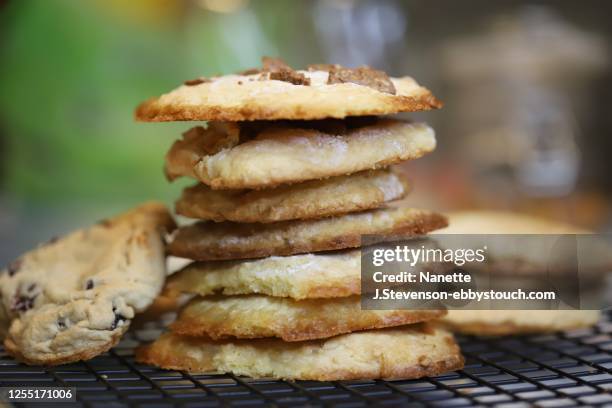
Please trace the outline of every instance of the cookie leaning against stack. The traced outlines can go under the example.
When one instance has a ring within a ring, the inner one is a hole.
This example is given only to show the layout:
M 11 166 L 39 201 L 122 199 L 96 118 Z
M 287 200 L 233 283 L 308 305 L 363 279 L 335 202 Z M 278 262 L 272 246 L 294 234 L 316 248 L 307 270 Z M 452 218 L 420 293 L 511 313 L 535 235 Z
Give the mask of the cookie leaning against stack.
M 382 242 L 394 235 L 421 235 L 448 225 L 444 216 L 425 210 L 385 207 L 389 202 L 403 198 L 410 189 L 403 176 L 388 167 L 393 164 L 421 157 L 435 149 L 434 131 L 425 124 L 372 116 L 438 108 L 441 102 L 410 78 L 389 78 L 385 73 L 368 68 L 349 69 L 336 65 L 319 65 L 297 72 L 278 59 L 263 58 L 264 68 L 222 77 L 193 79 L 170 93 L 144 103 L 136 110 L 136 118 L 145 121 L 208 120 L 207 127 L 195 126 L 169 149 L 165 169 L 168 179 L 191 177 L 199 183 L 186 189 L 176 204 L 177 213 L 200 221 L 177 229 L 168 247 L 169 254 L 196 260 L 168 280 L 164 295 L 171 297 L 182 292 L 198 295 L 181 310 L 169 333 L 137 352 L 138 361 L 169 368 L 196 371 L 219 371 L 256 377 L 264 376 L 291 379 L 334 380 L 361 378 L 420 377 L 460 368 L 464 361 L 450 333 L 427 323 L 446 314 L 440 310 L 360 310 L 360 255 L 361 235 L 377 235 Z
M 137 313 L 143 312 L 154 300 L 161 290 L 166 277 L 164 236 L 176 226 L 167 209 L 161 204 L 152 202 L 144 204 L 123 214 L 53 240 L 21 256 L 0 273 L 0 337 L 4 337 L 4 345 L 8 353 L 29 364 L 54 365 L 89 359 L 106 351 L 119 342 Z

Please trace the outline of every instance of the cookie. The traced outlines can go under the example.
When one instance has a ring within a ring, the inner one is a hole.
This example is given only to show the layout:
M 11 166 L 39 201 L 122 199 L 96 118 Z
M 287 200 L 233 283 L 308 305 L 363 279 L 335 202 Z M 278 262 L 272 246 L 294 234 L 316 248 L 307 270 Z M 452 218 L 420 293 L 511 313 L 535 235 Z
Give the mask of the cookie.
M 448 214 L 450 222 L 448 227 L 435 232 L 435 234 L 445 235 L 464 234 L 470 236 L 465 238 L 466 245 L 476 247 L 486 246 L 489 256 L 486 262 L 469 264 L 470 271 L 488 273 L 492 270 L 498 276 L 513 279 L 520 277 L 530 278 L 555 274 L 561 279 L 568 276 L 576 276 L 577 271 L 582 283 L 591 285 L 601 281 L 606 272 L 612 269 L 612 260 L 609 243 L 582 228 L 568 224 L 523 214 L 500 211 L 465 211 Z M 558 241 L 559 235 L 585 235 L 574 244 L 570 241 L 565 241 L 577 248 L 577 252 L 564 252 Z M 571 257 L 577 255 L 579 268 L 573 265 Z M 451 237 L 447 237 L 448 242 L 457 242 Z M 441 237 L 439 242 L 445 242 L 445 238 Z M 535 235 L 531 238 L 524 237 L 528 235 Z M 544 236 L 552 235 L 549 240 Z M 486 235 L 495 235 L 489 239 Z M 514 239 L 511 235 L 518 235 Z M 550 269 L 554 264 L 554 270 Z
M 409 77 L 390 78 L 384 72 L 365 67 L 351 69 L 335 65 L 325 65 L 311 66 L 309 70 L 294 70 L 279 60 L 271 63 L 271 59 L 264 59 L 264 69 L 210 78 L 198 78 L 187 81 L 181 86 L 159 97 L 150 99 L 139 105 L 135 113 L 136 120 L 149 122 L 194 120 L 219 121 L 249 121 L 256 120 L 344 118 L 348 116 L 384 115 L 402 112 L 428 110 L 441 107 L 442 103 L 433 96 L 431 92 Z
M 444 330 L 421 324 L 399 328 L 351 333 L 327 339 L 302 342 L 287 342 L 277 339 L 218 341 L 202 338 L 183 336 L 168 332 L 153 343 L 138 349 L 136 353 L 136 361 L 168 369 L 185 370 L 191 372 L 204 372 L 217 371 L 258 378 L 269 377 L 291 380 L 333 381 L 338 380 L 392 378 L 417 378 L 436 375 L 462 368 L 464 361 L 459 349 L 451 334 Z
M 375 235 L 379 243 L 394 235 L 413 236 L 424 234 L 447 225 L 447 219 L 442 215 L 425 210 L 409 208 L 384 208 L 364 212 L 348 214 L 337 217 L 312 220 L 297 220 L 266 224 L 244 224 L 225 222 L 221 223 L 201 222 L 179 228 L 168 246 L 168 250 L 171 255 L 197 260 L 224 260 L 279 256 L 357 247 L 361 246 L 361 236 L 367 234 Z
M 304 254 L 282 257 L 270 257 L 250 260 L 226 261 L 194 262 L 172 276 L 167 281 L 163 291 L 169 296 L 173 293 L 186 293 L 206 296 L 218 293 L 226 295 L 253 294 L 262 294 L 278 297 L 288 297 L 296 299 L 344 297 L 360 293 L 360 261 L 361 255 L 359 250 L 351 250 L 326 253 Z
M 587 230 L 568 224 L 524 214 L 502 211 L 491 211 L 480 210 L 476 211 L 462 211 L 447 214 L 451 220 L 448 227 L 437 232 L 441 234 L 556 234 L 581 234 L 588 233 Z
M 545 333 L 589 327 L 597 323 L 601 312 L 594 310 L 449 310 L 448 315 L 443 318 L 442 322 L 454 331 L 467 334 L 478 335 L 512 335 L 538 333 Z
M 379 169 L 398 162 L 419 158 L 435 149 L 436 143 L 434 131 L 424 123 L 412 123 L 396 119 L 369 118 L 355 121 L 355 126 L 346 128 L 344 123 L 333 125 L 309 122 L 295 123 L 290 122 L 259 124 L 245 131 L 246 124 L 212 124 L 207 128 L 200 126 L 186 132 L 181 140 L 175 142 L 166 156 L 165 174 L 171 180 L 180 176 L 195 178 L 214 189 L 261 189 L 275 186 L 350 174 L 366 170 Z
M 162 288 L 162 292 L 157 296 L 149 307 L 145 310 L 136 315 L 132 322 L 131 327 L 138 329 L 150 322 L 154 322 L 164 325 L 174 320 L 179 309 L 189 301 L 193 297 L 186 294 L 182 294 L 175 292 L 165 292 Z
M 377 208 L 390 201 L 404 197 L 408 191 L 408 184 L 404 177 L 387 170 L 376 170 L 322 180 L 316 180 L 264 190 L 213 190 L 202 183 L 184 189 L 181 197 L 176 203 L 176 212 L 181 215 L 202 220 L 227 221 L 246 223 L 258 222 L 265 223 L 297 219 L 321 218 L 341 214 Z
M 591 326 L 598 321 L 600 313 L 594 310 L 451 310 L 443 320 L 452 330 L 464 333 L 478 335 L 510 335 L 534 333 L 545 333 Z M 473 234 L 477 235 L 498 234 L 535 234 L 539 235 L 554 234 L 582 234 L 588 231 L 571 225 L 522 214 L 499 211 L 467 211 L 448 214 L 450 226 L 435 232 L 439 234 Z M 534 284 L 528 278 L 540 274 L 545 275 L 549 267 L 548 260 L 541 255 L 548 257 L 550 248 L 544 248 L 548 243 L 543 241 L 541 246 L 535 241 L 518 249 L 505 245 L 508 241 L 495 245 L 495 241 L 487 241 L 485 237 L 476 237 L 470 241 L 477 247 L 476 239 L 482 239 L 482 245 L 486 245 L 492 261 L 480 267 L 477 262 L 465 267 L 469 272 L 482 272 L 496 276 L 496 285 L 502 285 L 507 282 L 506 289 L 529 288 L 528 284 Z
M 445 315 L 445 310 L 361 310 L 360 295 L 341 298 L 297 300 L 259 295 L 247 295 L 245 296 L 213 297 L 197 298 L 188 303 L 171 326 L 171 330 L 181 335 L 198 336 L 206 336 L 216 340 L 230 337 L 237 338 L 254 338 L 277 337 L 289 342 L 319 339 L 356 331 L 406 325 L 431 320 Z
M 146 309 L 160 292 L 166 273 L 163 235 L 175 225 L 164 205 L 156 203 L 148 203 L 126 213 L 45 244 L 21 257 L 6 268 L 0 276 L 0 302 L 10 324 L 4 344 L 8 352 L 26 363 L 52 365 L 88 359 L 104 352 L 117 343 L 130 324 L 135 314 Z

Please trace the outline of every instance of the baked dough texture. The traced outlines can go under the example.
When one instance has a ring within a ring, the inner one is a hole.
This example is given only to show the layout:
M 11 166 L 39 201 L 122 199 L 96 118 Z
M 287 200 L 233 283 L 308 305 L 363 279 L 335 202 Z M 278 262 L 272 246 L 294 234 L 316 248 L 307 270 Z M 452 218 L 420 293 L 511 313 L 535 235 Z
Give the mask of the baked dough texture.
M 345 334 L 327 339 L 302 342 L 285 342 L 279 339 L 269 339 L 218 341 L 202 338 L 183 336 L 172 333 L 166 333 L 153 343 L 138 349 L 136 355 L 137 361 L 169 369 L 186 370 L 192 372 L 205 372 L 216 371 L 258 378 L 267 377 L 291 380 L 310 380 L 323 381 L 388 378 L 417 378 L 435 375 L 462 368 L 464 361 L 459 349 L 451 334 L 442 329 L 420 324 L 405 327 Z
M 600 312 L 596 310 L 449 310 L 448 315 L 441 320 L 452 330 L 461 333 L 477 335 L 510 335 L 540 333 L 545 333 L 589 327 L 597 323 L 600 317 Z
M 360 296 L 356 295 L 345 298 L 297 300 L 259 295 L 195 298 L 180 312 L 178 317 L 171 327 L 172 331 L 182 335 L 197 336 L 206 336 L 216 340 L 229 337 L 242 338 L 254 338 L 277 337 L 290 342 L 325 338 L 356 331 L 406 325 L 431 320 L 445 315 L 445 310 L 362 310 Z
M 263 190 L 214 190 L 204 184 L 198 184 L 184 189 L 181 197 L 176 203 L 176 213 L 187 217 L 205 220 L 251 223 L 256 222 L 266 223 L 297 219 L 305 219 L 320 218 L 382 207 L 385 203 L 404 197 L 409 189 L 405 176 L 386 170 L 375 170 L 321 180 L 315 180 Z
M 250 131 L 237 129 L 237 124 L 212 124 L 209 128 L 197 127 L 186 132 L 181 140 L 175 142 L 166 156 L 166 173 L 169 179 L 183 176 L 195 178 L 214 189 L 258 189 L 269 188 L 282 184 L 300 182 L 350 174 L 366 170 L 379 169 L 398 162 L 419 158 L 435 149 L 436 143 L 434 131 L 428 125 L 394 119 L 378 118 L 359 126 L 339 130 L 314 128 L 308 123 L 304 125 L 288 122 L 267 124 Z
M 215 77 L 196 85 L 183 85 L 159 97 L 150 99 L 139 105 L 135 113 L 136 120 L 149 122 L 202 120 L 227 121 L 276 120 L 278 119 L 307 120 L 329 118 L 344 118 L 348 116 L 383 115 L 401 112 L 428 110 L 441 107 L 442 103 L 433 96 L 431 92 L 409 77 L 390 78 L 397 93 L 392 94 L 354 83 L 327 84 L 329 73 L 323 70 L 296 71 L 308 78 L 310 85 L 295 85 L 289 82 L 267 79 L 265 72 L 248 75 L 228 75 Z
M 349 214 L 336 217 L 313 220 L 288 221 L 266 224 L 252 224 L 200 222 L 179 228 L 168 246 L 168 250 L 171 255 L 197 260 L 224 260 L 277 256 L 360 247 L 362 235 L 368 234 L 377 236 L 379 242 L 392 238 L 394 235 L 415 236 L 424 234 L 447 225 L 447 219 L 442 215 L 425 210 L 409 208 L 383 208 L 369 211 Z
M 350 250 L 327 253 L 304 254 L 282 257 L 276 256 L 251 260 L 196 262 L 189 265 L 170 277 L 163 291 L 173 298 L 172 294 L 187 293 L 206 296 L 218 293 L 225 295 L 254 294 L 263 294 L 276 297 L 287 297 L 299 300 L 310 298 L 333 298 L 360 294 L 360 263 L 361 255 L 359 250 Z
M 20 360 L 30 364 L 52 365 L 88 359 L 106 351 L 118 342 L 121 336 L 128 328 L 135 314 L 146 309 L 160 292 L 166 275 L 163 235 L 174 227 L 174 223 L 166 208 L 160 203 L 147 203 L 126 213 L 45 244 L 19 258 L 0 275 L 0 305 L 10 325 L 4 344 L 7 351 Z

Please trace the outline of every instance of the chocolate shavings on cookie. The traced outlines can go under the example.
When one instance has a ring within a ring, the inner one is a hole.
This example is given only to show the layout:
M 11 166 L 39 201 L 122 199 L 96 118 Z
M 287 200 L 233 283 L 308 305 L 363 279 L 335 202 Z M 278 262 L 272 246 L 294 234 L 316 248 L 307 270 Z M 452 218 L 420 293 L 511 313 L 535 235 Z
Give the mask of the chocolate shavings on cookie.
M 262 79 L 278 80 L 291 83 L 295 85 L 301 85 L 310 86 L 310 79 L 305 76 L 305 75 L 294 70 L 282 60 L 278 58 L 264 57 L 262 59 L 263 69 L 262 73 L 268 73 L 267 77 L 262 75 Z
M 184 85 L 191 86 L 199 85 L 200 84 L 204 83 L 211 82 L 210 79 L 203 77 L 199 77 L 194 79 L 184 81 Z
M 345 83 L 349 82 L 369 87 L 385 93 L 396 94 L 396 90 L 392 82 L 386 73 L 366 66 L 360 67 L 353 69 L 335 65 L 329 71 L 328 84 Z

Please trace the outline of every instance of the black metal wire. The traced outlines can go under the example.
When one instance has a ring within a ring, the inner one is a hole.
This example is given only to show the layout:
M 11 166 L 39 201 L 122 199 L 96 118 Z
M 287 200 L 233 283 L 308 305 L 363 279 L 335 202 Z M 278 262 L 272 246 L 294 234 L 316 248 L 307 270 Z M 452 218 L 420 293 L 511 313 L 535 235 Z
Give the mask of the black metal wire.
M 138 364 L 133 355 L 135 346 L 158 335 L 159 328 L 146 327 L 143 331 L 131 331 L 114 350 L 89 361 L 50 368 L 25 366 L 16 362 L 0 348 L 0 386 L 52 386 L 77 387 L 77 403 L 69 406 L 114 408 L 135 406 L 147 408 L 173 407 L 260 406 L 282 407 L 307 406 L 355 407 L 380 405 L 391 406 L 431 406 L 446 407 L 479 406 L 517 407 L 526 406 L 595 406 L 612 405 L 612 313 L 607 312 L 602 321 L 593 329 L 539 336 L 484 338 L 459 336 L 467 361 L 463 370 L 431 378 L 389 381 L 377 380 L 324 382 L 304 381 L 289 382 L 266 379 L 249 379 L 232 375 L 194 374 L 163 370 Z M 23 404 L 16 406 L 42 408 L 41 403 Z

